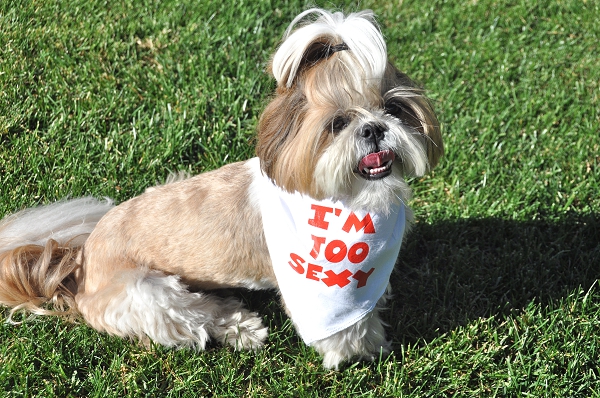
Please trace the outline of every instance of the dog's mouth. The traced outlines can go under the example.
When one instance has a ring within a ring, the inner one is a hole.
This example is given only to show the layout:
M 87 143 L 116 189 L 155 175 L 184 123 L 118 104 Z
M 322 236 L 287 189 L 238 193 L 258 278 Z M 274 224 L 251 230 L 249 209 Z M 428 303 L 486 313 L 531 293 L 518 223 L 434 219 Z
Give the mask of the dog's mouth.
M 382 179 L 392 173 L 392 167 L 395 157 L 394 151 L 389 150 L 385 150 L 378 152 L 369 154 L 361 159 L 355 173 L 368 180 Z

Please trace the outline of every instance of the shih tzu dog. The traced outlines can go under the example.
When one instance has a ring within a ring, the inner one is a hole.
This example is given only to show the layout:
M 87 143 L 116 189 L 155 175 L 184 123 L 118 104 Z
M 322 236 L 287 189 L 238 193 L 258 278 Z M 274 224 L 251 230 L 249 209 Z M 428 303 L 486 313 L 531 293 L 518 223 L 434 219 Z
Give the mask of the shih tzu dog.
M 25 310 L 36 314 L 79 315 L 93 328 L 118 336 L 152 340 L 166 346 L 204 348 L 210 337 L 239 349 L 259 349 L 268 335 L 259 315 L 248 311 L 236 298 L 224 298 L 209 291 L 224 288 L 276 289 L 301 338 L 324 357 L 324 367 L 337 369 L 340 362 L 354 358 L 371 359 L 390 348 L 378 313 L 386 300 L 390 275 L 397 259 L 403 236 L 411 221 L 407 176 L 420 176 L 436 165 L 444 149 L 435 112 L 421 89 L 388 61 L 386 44 L 370 10 L 346 15 L 311 8 L 294 18 L 269 67 L 278 84 L 275 95 L 262 114 L 257 129 L 257 157 L 190 178 L 147 189 L 143 194 L 119 205 L 88 198 L 69 200 L 16 213 L 0 222 L 0 302 L 16 311 Z

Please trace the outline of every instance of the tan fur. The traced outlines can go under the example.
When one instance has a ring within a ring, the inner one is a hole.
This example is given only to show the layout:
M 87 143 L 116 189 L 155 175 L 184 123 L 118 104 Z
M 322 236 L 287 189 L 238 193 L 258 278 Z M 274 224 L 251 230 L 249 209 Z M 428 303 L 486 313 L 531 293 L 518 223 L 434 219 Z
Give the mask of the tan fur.
M 75 312 L 74 297 L 77 287 L 74 276 L 74 271 L 77 266 L 74 260 L 74 250 L 69 247 L 60 247 L 56 241 L 50 239 L 45 247 L 37 245 L 27 245 L 18 247 L 0 254 L 0 303 L 12 307 L 10 321 L 15 312 L 25 310 L 40 315 L 71 315 Z M 41 307 L 49 301 L 54 305 L 54 310 L 49 310 Z
M 264 239 L 260 215 L 248 196 L 248 188 L 251 178 L 242 161 L 192 178 L 153 188 L 111 210 L 97 225 L 74 261 L 77 249 L 49 240 L 45 247 L 37 245 L 22 246 L 0 254 L 0 302 L 14 308 L 13 312 L 23 309 L 39 314 L 49 315 L 70 314 L 76 309 L 75 300 L 78 304 L 105 288 L 115 293 L 125 272 L 139 269 L 158 270 L 168 274 L 177 274 L 186 285 L 205 290 L 227 287 L 247 287 L 252 286 L 275 287 L 276 283 Z M 87 317 L 86 310 L 101 314 L 104 310 L 102 301 L 96 301 L 92 307 L 79 305 L 79 310 Z M 53 302 L 56 307 L 54 311 L 41 308 L 45 302 Z
M 86 276 L 81 294 L 90 294 L 107 285 L 115 275 L 123 270 L 141 267 L 179 275 L 186 284 L 203 289 L 243 286 L 242 281 L 268 281 L 275 287 L 275 281 L 262 230 L 260 215 L 250 204 L 248 188 L 251 178 L 241 162 L 179 182 L 155 188 L 116 207 L 102 219 L 85 244 L 83 254 Z

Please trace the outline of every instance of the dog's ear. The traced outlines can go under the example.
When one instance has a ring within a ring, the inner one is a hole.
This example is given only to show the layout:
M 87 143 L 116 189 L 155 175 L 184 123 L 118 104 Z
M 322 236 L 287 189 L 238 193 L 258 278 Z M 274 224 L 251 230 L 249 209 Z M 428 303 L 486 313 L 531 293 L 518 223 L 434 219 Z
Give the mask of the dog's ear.
M 402 122 L 412 127 L 421 134 L 423 143 L 427 154 L 429 170 L 433 169 L 438 163 L 444 152 L 443 141 L 439 122 L 430 100 L 426 97 L 423 89 L 419 87 L 405 74 L 397 69 L 393 64 L 389 63 L 386 74 L 384 87 L 390 90 L 383 94 L 386 106 L 397 107 L 395 111 L 400 113 L 399 118 Z M 417 175 L 424 174 L 425 170 Z
M 267 106 L 261 115 L 257 128 L 256 155 L 259 157 L 262 171 L 279 186 L 289 191 L 303 191 L 304 186 L 310 186 L 312 175 L 308 162 L 299 160 L 305 148 L 297 142 L 299 131 L 306 115 L 306 98 L 301 91 L 279 87 L 276 96 Z
M 429 170 L 433 169 L 438 163 L 444 151 L 440 125 L 432 105 L 429 99 L 423 95 L 418 94 L 403 97 L 402 102 L 404 106 L 404 115 L 403 119 L 407 124 L 411 124 L 422 136 L 426 150 Z
M 415 105 L 413 109 L 421 124 L 420 132 L 425 137 L 429 170 L 433 169 L 438 163 L 444 151 L 443 142 L 439 122 L 429 99 L 423 96 L 413 98 L 413 100 Z

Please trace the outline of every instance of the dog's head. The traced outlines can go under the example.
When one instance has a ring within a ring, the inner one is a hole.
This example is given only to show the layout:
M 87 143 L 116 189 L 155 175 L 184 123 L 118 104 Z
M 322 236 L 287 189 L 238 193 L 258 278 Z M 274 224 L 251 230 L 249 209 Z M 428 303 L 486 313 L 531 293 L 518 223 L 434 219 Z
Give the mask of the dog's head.
M 350 208 L 387 211 L 390 204 L 408 199 L 411 193 L 403 178 L 409 176 L 420 176 L 436 165 L 443 152 L 443 146 L 438 122 L 430 103 L 421 89 L 388 61 L 385 43 L 371 11 L 364 11 L 346 16 L 339 12 L 333 13 L 318 9 L 310 9 L 301 14 L 292 22 L 271 62 L 271 71 L 277 82 L 276 95 L 266 108 L 259 122 L 257 152 L 263 172 L 284 190 L 306 194 L 318 199 L 329 198 L 345 201 Z M 316 15 L 317 19 L 306 20 Z

